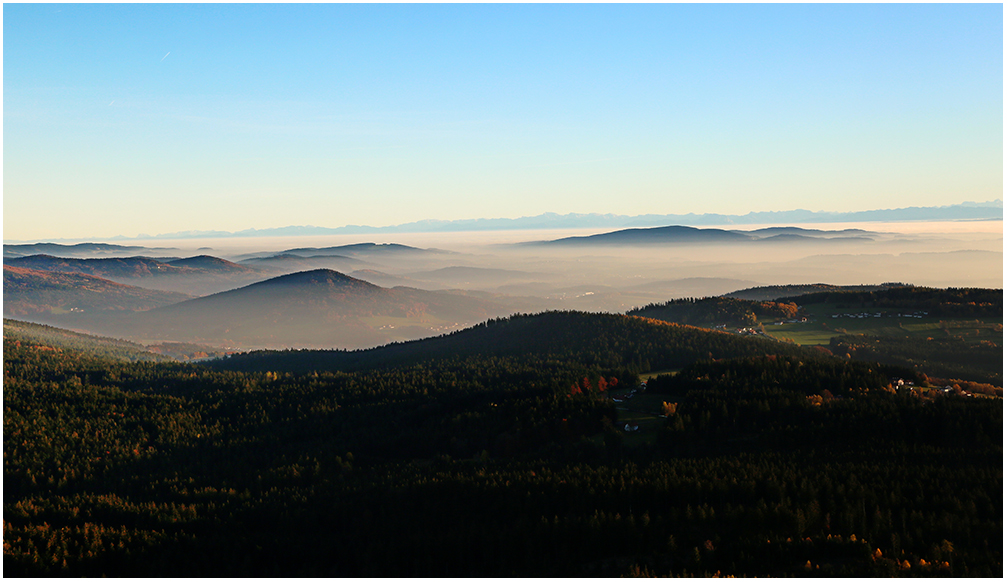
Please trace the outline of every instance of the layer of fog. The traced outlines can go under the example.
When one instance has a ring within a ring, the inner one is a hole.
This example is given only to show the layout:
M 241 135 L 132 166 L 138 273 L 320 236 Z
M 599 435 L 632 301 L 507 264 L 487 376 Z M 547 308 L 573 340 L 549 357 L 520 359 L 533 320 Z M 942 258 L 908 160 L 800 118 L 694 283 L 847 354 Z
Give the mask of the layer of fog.
M 937 287 L 1003 287 L 1002 221 L 804 224 L 800 228 L 830 231 L 861 229 L 870 240 L 847 241 L 755 242 L 704 245 L 680 244 L 639 247 L 588 247 L 566 248 L 518 244 L 599 233 L 597 229 L 355 235 L 157 241 L 158 245 L 178 248 L 177 256 L 207 254 L 235 261 L 254 253 L 276 253 L 295 248 L 324 248 L 364 242 L 393 243 L 451 252 L 419 254 L 377 254 L 354 257 L 368 261 L 367 269 L 346 269 L 347 274 L 386 287 L 401 285 L 425 289 L 461 289 L 492 294 L 503 300 L 508 296 L 538 299 L 521 304 L 527 308 L 563 308 L 621 312 L 634 307 L 675 298 L 717 295 L 753 286 L 820 283 L 850 285 L 898 282 Z M 763 227 L 747 225 L 738 232 L 750 232 Z
M 227 320 L 234 304 L 195 317 L 210 327 L 188 324 L 160 311 L 131 313 L 94 309 L 66 313 L 59 310 L 23 319 L 146 343 L 166 341 L 186 341 L 230 348 L 283 347 L 356 348 L 434 335 L 470 326 L 490 316 L 564 309 L 623 313 L 633 308 L 683 297 L 707 297 L 759 286 L 811 284 L 866 285 L 895 282 L 934 287 L 1003 287 L 1002 221 L 799 225 L 828 232 L 806 233 L 827 240 L 787 239 L 722 243 L 686 243 L 627 246 L 559 246 L 527 243 L 601 233 L 596 229 L 253 238 L 190 239 L 130 242 L 147 248 L 137 255 L 166 259 L 208 255 L 232 261 L 249 268 L 213 271 L 214 261 L 198 262 L 211 267 L 197 275 L 152 274 L 112 278 L 118 282 L 150 289 L 170 289 L 196 296 L 230 290 L 288 273 L 326 267 L 385 288 L 403 287 L 450 293 L 394 302 L 391 309 L 417 314 L 384 315 L 356 304 L 360 314 L 326 324 L 326 292 L 291 307 L 257 300 L 250 313 L 269 317 L 253 334 L 235 335 L 263 317 L 240 316 L 244 321 Z M 331 249 L 361 243 L 408 245 L 424 251 L 394 247 Z M 298 248 L 296 257 L 272 261 L 255 260 Z M 736 231 L 751 232 L 763 227 L 747 226 Z M 838 232 L 855 228 L 866 232 Z M 353 337 L 337 336 L 344 331 Z

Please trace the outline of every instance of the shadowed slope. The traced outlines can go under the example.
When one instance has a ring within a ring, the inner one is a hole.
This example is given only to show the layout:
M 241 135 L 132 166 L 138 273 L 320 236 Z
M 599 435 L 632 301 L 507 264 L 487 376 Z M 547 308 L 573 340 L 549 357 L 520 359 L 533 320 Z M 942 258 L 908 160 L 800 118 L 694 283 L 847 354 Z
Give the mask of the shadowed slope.
M 88 259 L 63 258 L 46 255 L 33 256 L 5 260 L 6 265 L 46 271 L 88 274 L 127 284 L 153 289 L 181 292 L 191 295 L 202 295 L 235 288 L 267 277 L 261 270 L 205 255 L 167 262 L 147 257 L 135 257 Z
M 207 255 L 196 256 L 168 261 L 166 264 L 176 267 L 185 267 L 219 273 L 250 273 L 257 272 L 256 269 L 234 263 L 220 258 Z
M 821 358 L 821 353 L 808 348 L 761 338 L 748 338 L 726 333 L 631 316 L 577 312 L 548 312 L 535 315 L 517 315 L 503 319 L 492 320 L 452 334 L 353 352 L 316 350 L 274 352 L 266 351 L 236 355 L 211 365 L 230 369 L 304 372 L 314 370 L 350 370 L 409 364 L 432 359 L 474 356 L 491 357 L 553 357 L 580 362 L 585 365 L 615 368 L 626 367 L 638 372 L 680 367 L 700 359 L 776 354 Z
M 44 271 L 87 274 L 105 278 L 137 278 L 194 273 L 193 269 L 183 266 L 176 266 L 148 257 L 101 258 L 93 259 L 65 258 L 42 254 L 6 260 L 7 265 Z
M 190 296 L 179 293 L 152 290 L 118 283 L 94 276 L 76 273 L 49 272 L 15 267 L 5 265 L 3 281 L 4 301 L 4 314 L 18 316 L 51 316 L 68 312 L 79 313 L 141 311 L 155 308 L 186 300 Z
M 129 329 L 117 330 L 135 337 L 211 342 L 251 346 L 299 346 L 366 347 L 397 340 L 428 336 L 443 330 L 476 323 L 488 317 L 510 313 L 505 307 L 477 298 L 400 287 L 389 290 L 326 268 L 281 276 L 234 290 L 192 300 L 142 314 L 131 321 Z

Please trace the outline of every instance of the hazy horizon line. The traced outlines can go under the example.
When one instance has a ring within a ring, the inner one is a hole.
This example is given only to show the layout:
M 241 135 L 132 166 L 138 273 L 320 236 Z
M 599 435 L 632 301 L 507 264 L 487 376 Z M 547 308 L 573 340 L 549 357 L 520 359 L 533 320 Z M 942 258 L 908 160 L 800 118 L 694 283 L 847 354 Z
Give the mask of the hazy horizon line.
M 142 233 L 132 236 L 125 235 L 31 239 L 3 239 L 4 244 L 58 243 L 62 242 L 172 240 L 191 238 L 252 238 L 270 236 L 303 236 L 337 234 L 407 233 L 430 233 L 475 231 L 554 230 L 589 228 L 649 228 L 672 225 L 668 221 L 674 221 L 681 226 L 742 226 L 770 224 L 840 223 L 844 222 L 981 221 L 1003 220 L 1003 204 L 1000 198 L 983 202 L 967 201 L 954 205 L 849 211 L 813 211 L 802 209 L 779 211 L 753 211 L 737 215 L 715 213 L 659 214 L 626 215 L 607 213 L 560 213 L 550 212 L 516 218 L 426 219 L 386 226 L 350 225 L 331 227 L 308 225 L 291 225 L 258 229 L 250 228 L 237 231 L 200 230 L 178 231 L 153 235 Z M 935 211 L 958 211 L 952 216 L 935 216 Z M 990 216 L 989 210 L 1000 210 L 999 216 Z

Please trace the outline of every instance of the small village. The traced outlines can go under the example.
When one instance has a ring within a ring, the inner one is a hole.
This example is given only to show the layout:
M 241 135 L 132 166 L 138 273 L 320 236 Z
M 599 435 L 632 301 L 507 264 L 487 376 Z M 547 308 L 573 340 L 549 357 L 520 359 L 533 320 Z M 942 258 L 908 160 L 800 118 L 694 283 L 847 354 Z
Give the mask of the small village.
M 830 315 L 834 319 L 841 318 L 864 319 L 873 317 L 874 318 L 890 317 L 909 318 L 914 318 L 921 319 L 928 315 L 929 311 L 914 311 L 916 312 L 903 314 L 903 313 L 876 312 L 872 313 L 863 312 L 857 313 L 835 314 Z

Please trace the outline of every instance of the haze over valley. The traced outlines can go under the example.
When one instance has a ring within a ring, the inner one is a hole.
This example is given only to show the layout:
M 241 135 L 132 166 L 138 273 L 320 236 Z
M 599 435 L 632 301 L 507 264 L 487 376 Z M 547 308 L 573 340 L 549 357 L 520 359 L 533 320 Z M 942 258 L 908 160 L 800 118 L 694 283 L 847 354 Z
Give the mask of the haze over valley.
M 232 349 L 279 347 L 361 348 L 441 334 L 465 328 L 492 317 L 549 310 L 574 310 L 617 313 L 672 299 L 723 295 L 752 287 L 807 284 L 856 285 L 896 282 L 935 287 L 959 286 L 998 287 L 1003 275 L 1001 222 L 928 222 L 730 228 L 671 226 L 612 230 L 509 231 L 394 234 L 375 242 L 354 235 L 161 241 L 154 245 L 4 245 L 5 316 L 144 342 L 181 341 Z
M 16 578 L 627 578 L 1003 578 L 1003 6 L 998 4 L 496 3 L 7 3 L 3 9 L 4 574 Z

